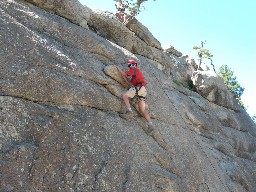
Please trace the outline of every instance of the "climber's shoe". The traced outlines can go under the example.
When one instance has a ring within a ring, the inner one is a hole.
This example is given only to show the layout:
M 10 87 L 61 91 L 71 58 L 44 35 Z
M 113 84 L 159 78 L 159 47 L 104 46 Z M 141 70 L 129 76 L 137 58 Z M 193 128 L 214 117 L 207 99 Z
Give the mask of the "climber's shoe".
M 122 113 L 121 112 L 120 117 L 124 119 L 129 120 L 133 119 L 133 112 L 128 110 L 124 113 Z
M 148 135 L 153 135 L 154 131 L 154 127 L 152 123 L 148 124 L 148 126 L 146 132 Z

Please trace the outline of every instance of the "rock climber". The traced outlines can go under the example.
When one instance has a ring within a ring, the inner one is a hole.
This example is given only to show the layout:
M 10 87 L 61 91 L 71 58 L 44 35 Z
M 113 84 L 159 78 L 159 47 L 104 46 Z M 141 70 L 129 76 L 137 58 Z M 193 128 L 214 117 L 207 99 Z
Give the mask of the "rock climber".
M 129 99 L 130 98 L 138 97 L 139 103 L 138 102 L 139 109 L 141 113 L 147 121 L 148 123 L 148 128 L 147 133 L 152 133 L 153 131 L 153 125 L 150 117 L 146 109 L 145 99 L 147 94 L 146 88 L 145 88 L 147 83 L 145 82 L 144 77 L 140 70 L 140 69 L 137 68 L 137 63 L 133 60 L 129 60 L 128 63 L 129 70 L 124 72 L 120 68 L 116 66 L 121 75 L 124 80 L 130 87 L 128 91 L 122 95 L 122 97 L 127 108 L 126 112 L 122 114 L 120 114 L 121 117 L 125 119 L 129 119 L 133 118 L 133 115 Z M 130 81 L 128 81 L 127 76 L 131 76 L 132 77 Z

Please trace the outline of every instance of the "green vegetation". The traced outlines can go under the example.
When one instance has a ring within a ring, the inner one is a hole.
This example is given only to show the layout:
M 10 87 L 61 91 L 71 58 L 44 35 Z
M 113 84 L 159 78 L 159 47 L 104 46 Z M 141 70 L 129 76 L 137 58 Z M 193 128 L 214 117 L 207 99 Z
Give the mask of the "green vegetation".
M 223 65 L 219 68 L 218 72 L 219 76 L 223 79 L 225 83 L 231 91 L 238 102 L 243 109 L 246 109 L 242 101 L 241 102 L 241 97 L 244 91 L 244 88 L 240 86 L 240 85 L 236 79 L 235 75 L 234 77 L 234 73 L 227 65 Z
M 179 86 L 182 86 L 190 90 L 194 90 L 193 83 L 192 81 L 187 82 L 189 83 L 184 83 L 178 80 L 173 80 L 174 83 Z
M 193 49 L 197 51 L 197 55 L 199 58 L 198 69 L 197 69 L 198 71 L 200 67 L 203 59 L 209 59 L 211 62 L 212 67 L 213 65 L 213 69 L 216 73 L 215 68 L 213 64 L 212 58 L 213 56 L 209 50 L 204 48 L 204 43 L 205 45 L 206 41 L 201 41 L 201 46 L 193 46 Z
M 142 6 L 143 8 L 142 3 L 149 0 L 123 0 L 123 3 L 128 10 L 130 16 L 135 16 L 139 14 L 142 10 Z M 113 0 L 115 1 L 117 0 Z M 154 1 L 156 0 L 152 0 Z
M 24 99 L 25 100 L 31 100 L 32 95 L 30 94 L 32 93 L 26 92 L 22 93 L 21 92 L 20 98 Z

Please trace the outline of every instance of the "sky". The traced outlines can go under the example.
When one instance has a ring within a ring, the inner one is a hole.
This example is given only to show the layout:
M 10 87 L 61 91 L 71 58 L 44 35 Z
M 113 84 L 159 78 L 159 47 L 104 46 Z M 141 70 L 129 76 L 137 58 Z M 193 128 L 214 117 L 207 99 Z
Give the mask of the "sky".
M 233 71 L 236 78 L 241 87 L 245 88 L 242 98 L 243 103 L 247 106 L 247 113 L 251 116 L 256 115 L 256 38 L 256 0 L 168 0 L 148 0 L 142 4 L 145 8 L 136 18 L 145 26 L 146 26 L 149 30 L 160 43 L 164 47 L 171 45 L 179 51 L 192 56 L 197 60 L 193 46 L 200 46 L 202 41 L 206 40 L 205 48 L 210 50 L 213 55 L 212 61 L 217 71 L 222 64 L 226 65 Z M 115 12 L 115 0 L 78 0 L 84 5 L 92 9 L 98 9 Z

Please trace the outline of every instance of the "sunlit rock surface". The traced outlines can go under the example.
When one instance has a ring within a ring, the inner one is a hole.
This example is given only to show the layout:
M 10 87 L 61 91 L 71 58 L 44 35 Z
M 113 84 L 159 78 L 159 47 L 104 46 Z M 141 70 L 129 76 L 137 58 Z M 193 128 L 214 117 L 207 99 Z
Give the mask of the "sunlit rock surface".
M 208 191 L 215 192 L 231 192 L 256 191 L 256 127 L 248 115 L 238 105 L 234 108 L 227 103 L 217 102 L 226 100 L 210 99 L 217 97 L 212 91 L 208 92 L 200 89 L 197 93 L 174 83 L 176 79 L 182 78 L 183 74 L 189 77 L 193 74 L 193 67 L 159 48 L 150 44 L 110 16 L 92 11 L 88 14 L 82 5 L 75 1 L 63 1 L 62 7 L 59 1 L 22 1 L 0 0 L 0 7 L 0 123 L 0 191 L 33 191 L 37 192 L 68 191 L 101 191 L 118 192 L 123 191 L 146 192 L 169 191 L 180 192 Z M 148 99 L 149 113 L 152 114 L 155 131 L 151 137 L 145 133 L 146 121 L 137 113 L 132 121 L 123 120 L 119 115 L 125 108 L 120 96 L 126 89 L 113 65 L 127 70 L 127 61 L 131 58 L 136 59 L 148 83 Z M 114 26 L 114 33 L 128 33 L 128 44 L 124 44 L 123 35 L 119 34 L 120 40 L 111 33 Z M 76 7 L 74 15 L 66 16 L 72 7 Z M 81 21 L 84 25 L 75 22 L 81 15 L 85 15 Z M 109 24 L 110 29 L 103 28 Z M 200 86 L 197 82 L 194 86 Z

